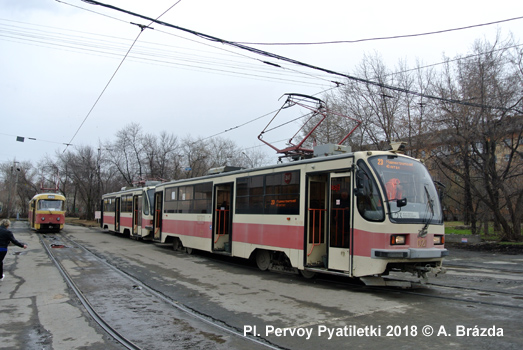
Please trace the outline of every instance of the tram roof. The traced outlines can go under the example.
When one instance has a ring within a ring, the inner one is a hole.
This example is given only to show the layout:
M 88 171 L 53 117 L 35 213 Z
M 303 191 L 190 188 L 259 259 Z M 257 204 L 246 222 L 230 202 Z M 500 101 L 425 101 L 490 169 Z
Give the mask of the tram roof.
M 275 170 L 275 171 L 286 168 L 293 168 L 302 166 L 308 164 L 326 162 L 357 157 L 359 155 L 392 155 L 405 157 L 414 159 L 414 158 L 401 154 L 390 151 L 358 151 L 356 152 L 349 152 L 342 154 L 331 155 L 299 160 L 287 163 L 282 163 L 274 165 L 270 165 L 257 168 L 246 168 L 232 171 L 206 175 L 192 178 L 174 180 L 162 183 L 156 186 L 157 187 L 170 186 L 171 185 L 217 178 L 229 176 L 234 176 L 252 173 L 263 173 L 269 170 Z
M 50 192 L 48 193 L 39 193 L 33 196 L 31 200 L 42 199 L 56 199 L 65 200 L 65 196 L 64 195 L 59 193 L 54 193 Z
M 272 170 L 276 171 L 281 169 L 290 168 L 299 168 L 307 164 L 327 162 L 352 158 L 360 156 L 389 155 L 399 156 L 413 159 L 415 159 L 406 155 L 393 152 L 389 150 L 387 151 L 380 151 L 375 150 L 371 151 L 365 151 L 349 152 L 341 154 L 330 155 L 298 160 L 291 162 L 265 166 L 257 168 L 248 168 L 206 175 L 198 177 L 183 179 L 173 180 L 162 183 L 155 186 L 126 188 L 115 192 L 105 194 L 101 197 L 106 197 L 118 194 L 120 195 L 128 193 L 132 193 L 138 191 L 143 191 L 152 188 L 170 186 L 175 184 L 179 184 L 202 181 L 220 178 L 230 176 L 235 176 L 252 173 L 263 173 Z

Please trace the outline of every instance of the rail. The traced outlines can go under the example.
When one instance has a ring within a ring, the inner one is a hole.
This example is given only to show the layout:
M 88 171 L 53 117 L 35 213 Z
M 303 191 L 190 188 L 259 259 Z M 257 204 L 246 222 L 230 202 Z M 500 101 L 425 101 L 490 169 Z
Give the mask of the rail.
M 39 236 L 41 243 L 51 260 L 55 265 L 68 285 L 78 298 L 85 309 L 93 319 L 99 325 L 112 337 L 127 349 L 132 350 L 142 350 L 142 348 L 133 343 L 122 335 L 116 330 L 102 317 L 98 313 L 74 282 L 72 278 L 61 263 L 55 257 L 46 243 L 44 239 L 45 236 Z

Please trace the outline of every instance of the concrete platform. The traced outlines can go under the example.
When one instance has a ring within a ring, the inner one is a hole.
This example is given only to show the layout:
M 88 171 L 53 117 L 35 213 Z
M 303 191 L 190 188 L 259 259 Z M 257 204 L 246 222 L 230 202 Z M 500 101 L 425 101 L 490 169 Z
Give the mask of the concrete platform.
M 93 349 L 123 349 L 106 336 L 105 332 L 92 322 L 79 303 L 71 295 L 68 287 L 60 274 L 49 258 L 36 233 L 28 230 L 25 222 L 13 222 L 11 229 L 18 240 L 28 244 L 28 249 L 24 249 L 11 245 L 4 261 L 4 280 L 0 282 L 0 349 L 44 349 L 48 350 Z

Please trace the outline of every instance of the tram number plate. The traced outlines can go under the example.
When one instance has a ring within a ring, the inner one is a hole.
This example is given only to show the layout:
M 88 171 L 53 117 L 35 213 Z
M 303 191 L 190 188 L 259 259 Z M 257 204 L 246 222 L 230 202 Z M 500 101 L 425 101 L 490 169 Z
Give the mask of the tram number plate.
M 427 247 L 427 239 L 425 238 L 418 238 L 417 243 L 419 244 L 416 246 L 421 247 Z

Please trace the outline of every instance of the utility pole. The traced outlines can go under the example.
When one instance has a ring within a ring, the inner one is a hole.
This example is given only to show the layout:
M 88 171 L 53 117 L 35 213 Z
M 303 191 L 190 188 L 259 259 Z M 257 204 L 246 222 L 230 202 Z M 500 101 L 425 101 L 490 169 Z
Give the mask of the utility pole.
M 7 218 L 10 218 L 13 212 L 13 208 L 17 210 L 17 199 L 16 195 L 17 195 L 18 173 L 20 172 L 20 168 L 16 167 L 17 166 L 15 165 L 20 163 L 14 160 L 13 162 L 13 166 L 11 168 L 11 174 L 10 179 L 12 182 L 13 175 L 13 171 L 16 173 L 15 178 L 14 193 L 15 194 L 11 195 L 11 188 L 9 189 L 8 196 L 8 207 L 6 212 L 7 216 Z M 12 201 L 12 197 L 13 195 L 13 199 Z

